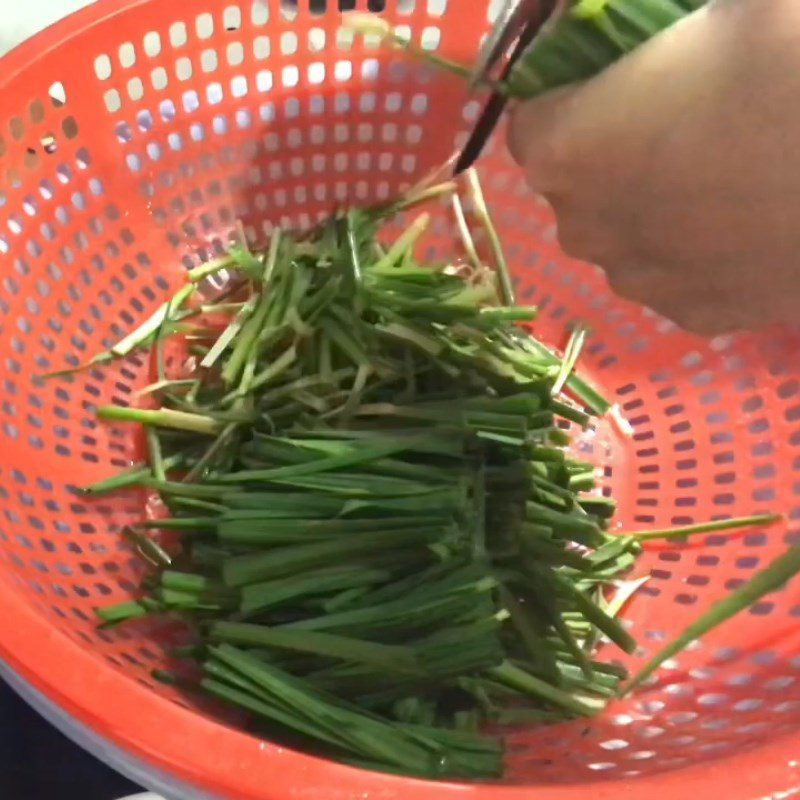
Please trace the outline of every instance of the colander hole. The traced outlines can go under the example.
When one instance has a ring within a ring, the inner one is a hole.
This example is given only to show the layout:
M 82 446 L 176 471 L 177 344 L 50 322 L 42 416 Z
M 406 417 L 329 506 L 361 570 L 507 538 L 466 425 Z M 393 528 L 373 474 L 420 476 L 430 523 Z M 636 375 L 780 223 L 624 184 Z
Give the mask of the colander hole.
M 214 21 L 212 15 L 209 13 L 203 13 L 196 18 L 195 27 L 197 37 L 204 40 L 210 38 L 214 32 Z
M 177 21 L 172 24 L 169 29 L 169 39 L 171 44 L 175 49 L 183 46 L 188 42 L 187 29 L 185 23 L 180 21 Z
M 169 81 L 166 70 L 162 67 L 157 67 L 151 71 L 150 80 L 151 78 L 151 84 L 156 91 L 164 90 L 167 86 Z
M 31 101 L 28 110 L 30 119 L 32 123 L 37 124 L 43 121 L 45 116 L 45 109 L 43 104 L 40 100 L 36 99 Z
M 717 707 L 725 704 L 728 700 L 728 696 L 720 693 L 708 693 L 700 695 L 697 699 L 697 703 L 702 706 L 707 707 Z
M 297 67 L 293 66 L 288 66 L 283 68 L 281 75 L 281 81 L 283 86 L 287 88 L 294 88 L 299 82 L 299 71 Z M 265 91 L 262 88 L 261 91 Z
M 136 64 L 136 51 L 132 42 L 125 42 L 118 47 L 118 59 L 121 67 L 128 69 Z
M 441 31 L 438 27 L 432 26 L 424 29 L 421 38 L 421 44 L 423 49 L 427 51 L 434 51 L 439 48 L 441 41 Z
M 258 60 L 264 60 L 270 57 L 271 52 L 270 39 L 266 36 L 257 36 L 253 42 L 253 55 Z M 216 68 L 216 64 L 212 69 L 207 69 L 203 66 L 204 71 L 212 71 Z
M 754 421 L 750 423 L 747 427 L 748 431 L 753 434 L 760 434 L 765 432 L 770 429 L 770 425 L 768 420 L 762 418 Z M 800 412 L 797 417 L 800 418 Z
M 227 32 L 237 32 L 241 27 L 242 23 L 241 10 L 236 6 L 229 6 L 224 9 L 223 16 L 223 24 Z
M 762 721 L 753 722 L 736 728 L 738 734 L 745 735 L 750 735 L 764 731 L 770 726 L 770 722 Z
M 128 97 L 135 102 L 141 100 L 144 96 L 144 84 L 141 78 L 131 78 L 128 82 L 127 87 L 128 93 Z
M 104 102 L 107 110 L 111 113 L 115 113 L 121 109 L 121 96 L 117 89 L 111 89 L 104 93 Z
M 307 39 L 309 52 L 321 52 L 325 50 L 327 41 L 327 35 L 324 29 L 320 28 L 312 28 L 308 33 Z
M 366 59 L 362 62 L 361 71 L 361 76 L 364 81 L 375 81 L 379 77 L 380 69 L 380 64 L 377 59 L 369 58 L 371 59 Z
M 780 691 L 792 685 L 797 680 L 792 676 L 781 676 L 765 682 L 764 687 L 767 691 Z
M 666 693 L 672 696 L 687 696 L 692 693 L 692 689 L 687 683 L 672 683 L 663 688 Z
M 206 89 L 206 97 L 209 104 L 216 105 L 222 101 L 223 97 L 223 93 L 221 84 L 217 82 L 208 85 Z
M 62 122 L 61 126 L 63 132 L 67 139 L 74 139 L 78 134 L 79 130 L 77 122 L 73 116 L 67 116 Z
M 197 110 L 200 106 L 199 97 L 197 92 L 193 90 L 188 91 L 183 93 L 182 98 L 182 104 L 184 109 L 187 113 L 191 113 Z
M 689 677 L 699 681 L 707 681 L 714 677 L 716 670 L 710 667 L 692 667 L 689 671 Z M 698 646 L 701 643 L 697 642 Z M 699 647 L 694 649 L 700 649 Z
M 67 96 L 64 85 L 61 81 L 54 81 L 48 89 L 48 95 L 54 108 L 59 108 L 65 105 L 67 101 Z
M 638 734 L 641 738 L 648 739 L 657 738 L 665 733 L 665 728 L 653 725 L 647 725 L 636 730 Z
M 733 704 L 733 709 L 738 712 L 747 712 L 755 710 L 759 708 L 763 705 L 764 701 L 758 698 L 747 698 Z
M 150 31 L 143 36 L 143 48 L 147 56 L 152 58 L 160 55 L 162 48 L 161 38 L 158 32 L 154 31 Z
M 298 39 L 297 34 L 292 31 L 284 31 L 280 37 L 280 52 L 284 55 L 294 55 L 298 49 Z
M 667 715 L 667 719 L 671 725 L 677 726 L 686 725 L 698 719 L 699 715 L 697 712 L 689 711 L 680 711 L 678 712 L 674 712 Z

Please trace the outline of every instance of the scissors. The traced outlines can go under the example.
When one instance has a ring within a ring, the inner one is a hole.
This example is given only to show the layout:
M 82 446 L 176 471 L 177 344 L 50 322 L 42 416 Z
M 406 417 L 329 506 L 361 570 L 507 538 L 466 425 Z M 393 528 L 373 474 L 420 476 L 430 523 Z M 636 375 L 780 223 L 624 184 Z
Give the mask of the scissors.
M 559 0 L 505 0 L 493 29 L 481 49 L 471 79 L 473 89 L 488 80 L 501 81 L 506 79 L 520 58 L 555 13 L 559 5 Z M 490 97 L 454 167 L 454 175 L 458 175 L 473 165 L 480 155 L 499 122 L 509 101 L 508 96 L 496 89 Z

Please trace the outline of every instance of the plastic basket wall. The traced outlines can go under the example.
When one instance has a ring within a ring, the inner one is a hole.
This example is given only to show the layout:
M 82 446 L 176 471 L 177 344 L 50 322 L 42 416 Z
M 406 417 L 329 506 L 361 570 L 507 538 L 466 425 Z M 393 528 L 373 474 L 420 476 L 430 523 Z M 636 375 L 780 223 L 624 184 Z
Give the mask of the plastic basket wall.
M 107 634 L 96 629 L 92 609 L 129 595 L 140 577 L 140 566 L 117 537 L 120 528 L 143 513 L 139 496 L 87 503 L 73 490 L 129 464 L 137 448 L 130 429 L 96 424 L 95 404 L 129 401 L 148 375 L 139 359 L 66 382 L 39 382 L 35 374 L 87 359 L 149 313 L 190 267 L 220 251 L 237 219 L 256 240 L 272 222 L 306 227 L 340 204 L 382 201 L 444 159 L 477 111 L 458 82 L 342 33 L 337 4 L 302 0 L 299 7 L 269 2 L 107 0 L 49 30 L 2 61 L 0 121 L 0 438 L 0 658 L 80 721 L 140 758 L 220 797 L 279 800 L 290 798 L 581 798 L 685 798 L 710 789 L 731 800 L 792 796 L 800 785 L 793 741 L 800 723 L 800 583 L 772 596 L 671 662 L 653 685 L 594 721 L 510 733 L 508 786 L 455 787 L 362 772 L 283 750 L 240 733 L 152 683 L 148 675 L 180 632 L 142 625 Z M 791 542 L 800 506 L 800 336 L 786 333 L 703 342 L 611 294 L 599 270 L 564 258 L 557 246 L 552 219 L 528 192 L 499 140 L 482 163 L 485 184 L 519 282 L 520 299 L 543 309 L 538 335 L 559 346 L 571 321 L 583 319 L 595 330 L 584 362 L 586 373 L 620 404 L 636 433 L 629 439 L 605 424 L 581 443 L 620 502 L 620 520 L 627 527 L 661 526 L 764 511 L 785 511 L 789 526 L 701 538 L 682 546 L 650 547 L 641 567 L 654 575 L 631 606 L 630 622 L 643 647 L 639 660 Z M 402 0 L 396 3 L 349 1 L 341 7 L 383 12 L 423 46 L 469 63 L 488 25 L 486 3 L 475 0 Z M 443 209 L 429 243 L 431 255 L 451 248 L 452 222 Z

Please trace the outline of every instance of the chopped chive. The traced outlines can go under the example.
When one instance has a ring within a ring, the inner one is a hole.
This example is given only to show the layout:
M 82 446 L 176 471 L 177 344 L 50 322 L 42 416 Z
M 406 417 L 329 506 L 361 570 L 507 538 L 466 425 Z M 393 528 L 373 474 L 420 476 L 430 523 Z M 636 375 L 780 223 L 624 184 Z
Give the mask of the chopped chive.
M 607 604 L 605 608 L 605 613 L 614 618 L 620 613 L 627 603 L 646 582 L 650 580 L 650 576 L 644 576 L 637 579 L 629 580 L 621 582 L 612 598 Z
M 494 257 L 500 284 L 501 296 L 504 306 L 515 306 L 515 293 L 501 241 L 486 204 L 477 170 L 470 168 L 466 174 L 475 208 L 475 212 L 487 233 Z
M 394 672 L 418 673 L 422 667 L 417 662 L 412 651 L 405 647 L 385 645 L 324 633 L 309 631 L 300 632 L 269 628 L 265 626 L 240 623 L 216 622 L 210 627 L 209 634 L 212 641 L 232 644 L 293 650 L 349 661 L 365 663 Z
M 739 588 L 723 599 L 717 602 L 704 614 L 689 626 L 645 665 L 624 688 L 624 694 L 628 694 L 647 680 L 663 663 L 709 631 L 718 627 L 732 617 L 750 607 L 765 595 L 775 591 L 800 572 L 800 548 L 791 548 Z
M 577 363 L 586 340 L 587 330 L 583 325 L 578 325 L 571 333 L 560 368 L 559 372 L 553 385 L 552 392 L 554 397 L 559 395 L 562 391 L 570 375 L 574 369 Z
M 170 300 L 161 306 L 144 322 L 136 329 L 121 340 L 111 348 L 111 353 L 119 357 L 128 355 L 134 349 L 142 344 L 147 337 L 155 333 L 168 318 L 173 307 L 177 308 L 195 289 L 190 286 L 184 286 Z
M 599 702 L 590 702 L 586 699 L 580 698 L 555 687 L 508 662 L 492 669 L 487 673 L 503 684 L 535 699 L 543 701 L 549 705 L 561 708 L 570 713 L 580 716 L 592 716 L 602 709 L 603 704 Z
M 626 532 L 625 535 L 641 541 L 645 541 L 679 539 L 687 536 L 733 530 L 750 527 L 768 526 L 782 520 L 783 516 L 779 514 L 762 514 L 757 515 L 713 521 L 658 530 Z
M 461 201 L 458 195 L 454 193 L 451 199 L 453 209 L 458 229 L 468 257 L 475 267 L 479 270 L 483 266 L 480 258 L 477 252 L 473 238 L 469 228 Z
M 255 374 L 250 384 L 250 389 L 256 389 L 274 381 L 284 373 L 295 361 L 297 357 L 297 351 L 296 346 L 292 345 L 273 361 L 270 365 L 260 372 Z
M 151 467 L 137 467 L 86 487 L 83 491 L 87 494 L 97 496 L 104 495 L 127 488 L 138 486 L 153 473 Z M 185 457 L 181 454 L 163 458 L 163 466 L 165 471 L 169 471 L 185 463 Z
M 429 214 L 425 213 L 415 219 L 402 235 L 397 239 L 384 256 L 373 265 L 373 269 L 378 270 L 384 268 L 393 266 L 410 251 L 425 232 L 430 224 L 431 218 Z
M 233 265 L 234 260 L 229 254 L 224 257 L 214 260 L 188 271 L 187 278 L 191 283 L 196 284 L 220 271 Z
M 282 239 L 282 229 L 278 226 L 273 232 L 271 237 L 263 272 L 263 283 L 270 284 L 274 275 L 278 261 L 278 256 Z
M 141 397 L 149 394 L 153 394 L 167 390 L 183 389 L 187 389 L 197 385 L 197 379 L 181 379 L 179 380 L 160 380 L 152 383 L 140 389 L 136 392 L 136 396 Z
M 227 348 L 239 332 L 243 325 L 255 308 L 256 302 L 256 297 L 252 296 L 237 313 L 234 318 L 216 340 L 211 348 L 201 361 L 200 366 L 204 368 L 208 368 L 212 367 Z
M 417 191 L 411 191 L 393 204 L 390 209 L 391 213 L 408 210 L 414 207 L 425 204 L 431 201 L 450 194 L 456 190 L 457 184 L 453 181 L 447 181 L 429 186 L 425 186 Z
M 155 429 L 148 427 L 146 430 L 146 436 L 152 470 L 154 477 L 159 480 L 166 481 L 167 479 L 163 455 L 162 454 L 161 442 Z
M 150 612 L 141 603 L 135 602 L 125 602 L 117 605 L 98 608 L 94 611 L 102 622 L 104 627 L 110 627 L 130 620 L 148 616 Z
M 145 560 L 157 567 L 167 567 L 171 565 L 172 561 L 172 557 L 154 540 L 139 531 L 129 527 L 123 529 L 122 534 L 133 546 Z
M 118 406 L 106 406 L 98 409 L 97 414 L 100 419 L 111 421 L 134 422 L 141 424 L 194 432 L 204 435 L 214 435 L 220 432 L 222 423 L 210 417 L 176 410 L 165 409 L 155 410 L 138 409 Z

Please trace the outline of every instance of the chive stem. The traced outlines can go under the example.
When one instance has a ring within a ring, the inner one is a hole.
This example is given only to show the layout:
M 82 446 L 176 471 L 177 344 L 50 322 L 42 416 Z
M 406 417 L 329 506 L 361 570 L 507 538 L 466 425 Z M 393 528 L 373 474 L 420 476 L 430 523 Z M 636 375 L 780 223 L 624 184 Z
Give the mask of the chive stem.
M 782 520 L 783 516 L 779 514 L 761 514 L 681 526 L 672 528 L 643 531 L 625 532 L 625 536 L 631 537 L 643 542 L 645 541 L 679 539 L 690 535 L 705 534 L 751 527 L 768 526 Z
M 193 432 L 205 435 L 216 435 L 222 429 L 222 423 L 210 417 L 197 414 L 169 409 L 152 410 L 131 408 L 118 406 L 107 406 L 97 409 L 98 418 L 109 421 L 131 422 Z

